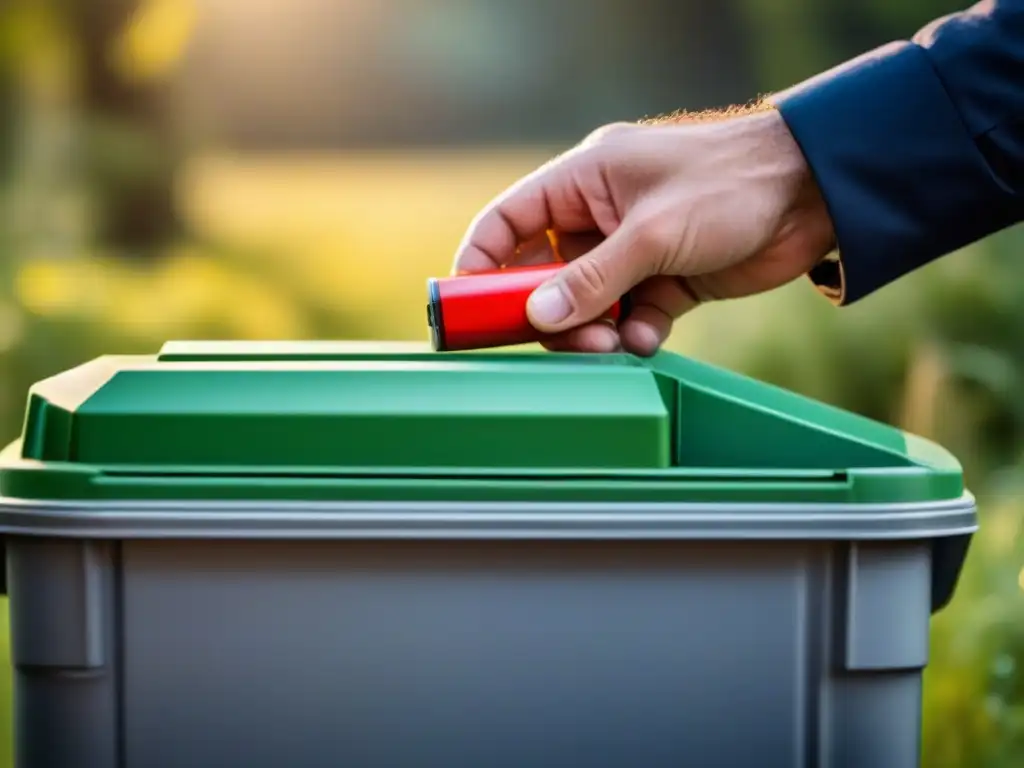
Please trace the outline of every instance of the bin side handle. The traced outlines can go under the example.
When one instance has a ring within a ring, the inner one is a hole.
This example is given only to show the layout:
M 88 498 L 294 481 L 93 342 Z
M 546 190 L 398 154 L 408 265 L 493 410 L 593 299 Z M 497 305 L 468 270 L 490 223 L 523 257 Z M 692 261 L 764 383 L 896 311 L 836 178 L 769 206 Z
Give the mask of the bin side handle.
M 950 537 L 938 537 L 932 540 L 932 613 L 937 613 L 946 607 L 954 596 L 973 536 L 969 533 Z

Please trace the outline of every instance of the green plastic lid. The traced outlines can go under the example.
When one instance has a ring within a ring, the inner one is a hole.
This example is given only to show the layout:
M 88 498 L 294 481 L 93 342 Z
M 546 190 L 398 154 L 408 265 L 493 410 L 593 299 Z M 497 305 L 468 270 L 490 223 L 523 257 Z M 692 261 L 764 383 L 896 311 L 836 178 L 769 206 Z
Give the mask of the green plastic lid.
M 22 439 L 0 454 L 0 494 L 9 499 L 200 499 L 759 502 L 902 503 L 959 499 L 964 493 L 960 466 L 945 450 L 920 438 L 763 383 L 664 351 L 649 360 L 625 355 L 594 356 L 544 353 L 437 354 L 420 345 L 296 343 L 170 343 L 156 356 L 102 358 L 38 383 L 31 391 Z

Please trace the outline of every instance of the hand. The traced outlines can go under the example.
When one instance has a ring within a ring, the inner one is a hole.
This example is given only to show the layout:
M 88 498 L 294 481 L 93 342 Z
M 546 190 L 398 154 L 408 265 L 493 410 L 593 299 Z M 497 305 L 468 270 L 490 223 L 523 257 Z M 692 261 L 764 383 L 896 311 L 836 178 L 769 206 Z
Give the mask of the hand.
M 669 335 L 673 321 L 703 302 L 741 297 L 773 289 L 807 273 L 834 248 L 835 237 L 830 217 L 800 150 L 776 110 L 766 110 L 720 120 L 648 125 L 616 124 L 602 128 L 575 147 L 519 181 L 487 206 L 472 224 L 457 253 L 453 272 L 462 273 L 562 259 L 572 263 L 532 294 L 527 307 L 532 325 L 554 335 L 544 343 L 551 350 L 607 352 L 622 348 L 639 355 L 652 355 Z M 634 310 L 618 329 L 597 320 L 629 290 Z

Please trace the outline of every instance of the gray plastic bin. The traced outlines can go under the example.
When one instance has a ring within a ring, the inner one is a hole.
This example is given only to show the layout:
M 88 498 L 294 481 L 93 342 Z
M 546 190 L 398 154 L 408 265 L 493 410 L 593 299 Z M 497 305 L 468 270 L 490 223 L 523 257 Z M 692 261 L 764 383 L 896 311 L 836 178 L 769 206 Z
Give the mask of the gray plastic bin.
M 621 356 L 395 354 L 346 345 L 168 345 L 158 358 L 104 358 L 34 387 L 22 439 L 0 456 L 0 530 L 5 536 L 12 633 L 18 768 L 323 768 L 476 767 L 918 768 L 922 670 L 927 664 L 929 619 L 951 596 L 977 517 L 955 461 L 935 445 L 783 391 L 664 352 L 650 361 Z

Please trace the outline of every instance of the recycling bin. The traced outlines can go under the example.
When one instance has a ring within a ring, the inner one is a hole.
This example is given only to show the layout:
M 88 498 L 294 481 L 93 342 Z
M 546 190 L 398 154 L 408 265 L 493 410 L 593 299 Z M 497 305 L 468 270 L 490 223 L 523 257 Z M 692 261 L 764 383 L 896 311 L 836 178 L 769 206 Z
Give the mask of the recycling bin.
M 10 604 L 17 766 L 112 768 L 423 768 L 484 767 L 916 768 L 919 763 L 922 673 L 928 662 L 930 617 L 951 599 L 977 516 L 955 458 L 924 439 L 667 351 L 650 358 L 539 353 L 436 354 L 417 348 L 336 344 L 181 343 L 152 356 L 105 357 L 38 383 L 30 393 L 22 438 L 0 456 L 0 512 Z

